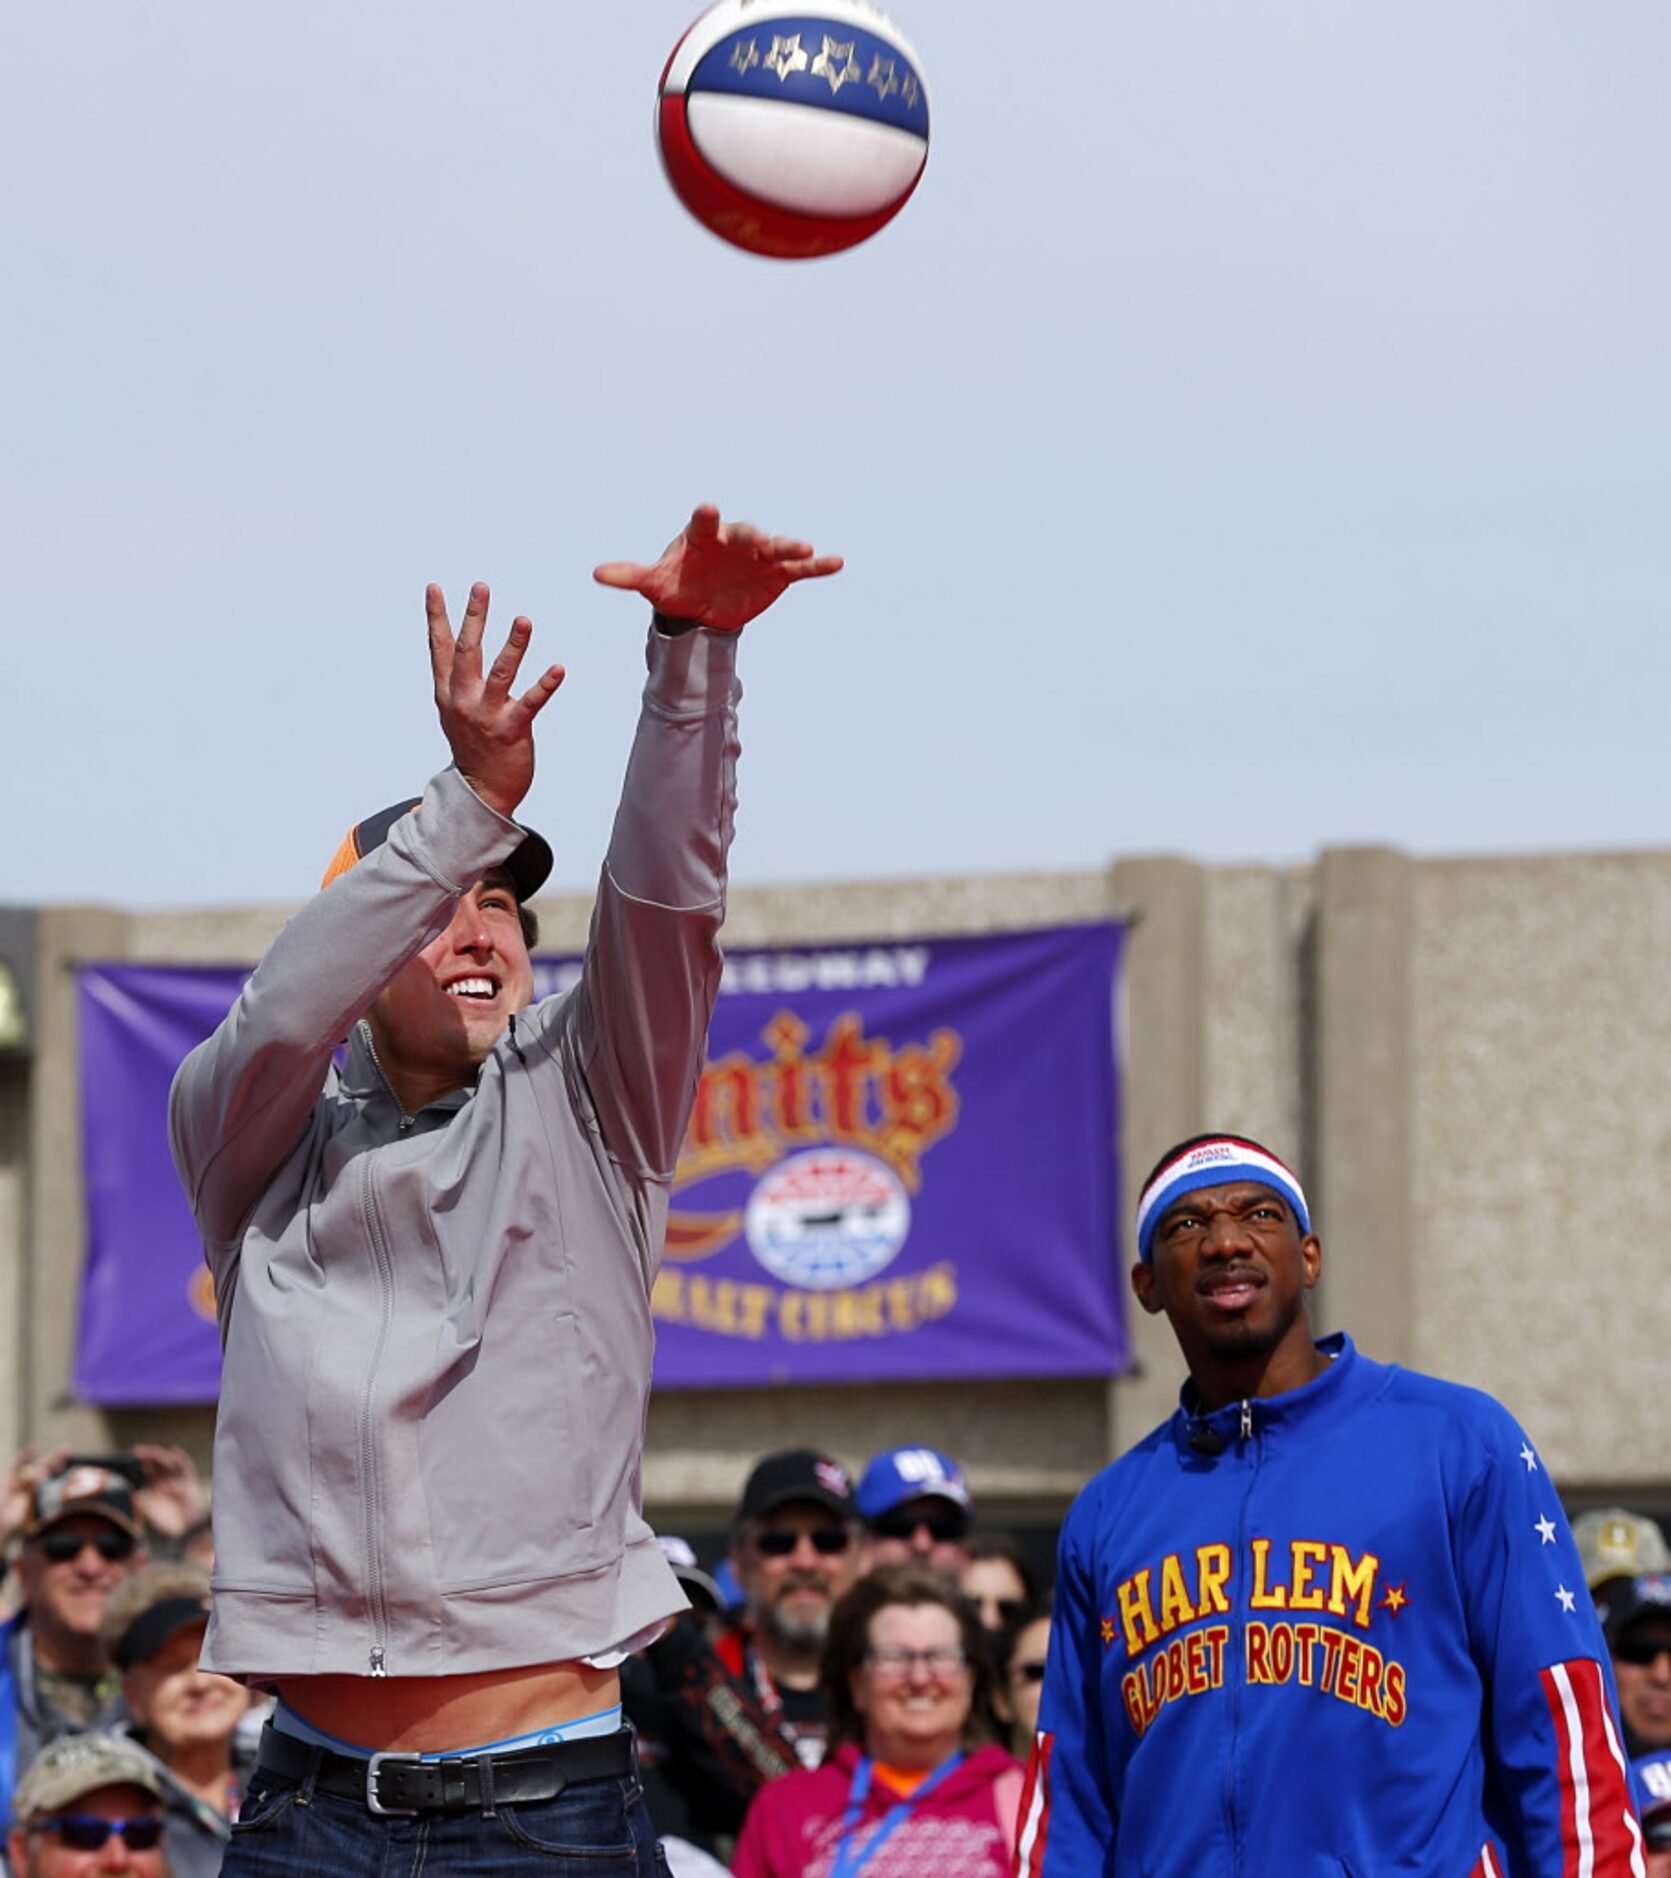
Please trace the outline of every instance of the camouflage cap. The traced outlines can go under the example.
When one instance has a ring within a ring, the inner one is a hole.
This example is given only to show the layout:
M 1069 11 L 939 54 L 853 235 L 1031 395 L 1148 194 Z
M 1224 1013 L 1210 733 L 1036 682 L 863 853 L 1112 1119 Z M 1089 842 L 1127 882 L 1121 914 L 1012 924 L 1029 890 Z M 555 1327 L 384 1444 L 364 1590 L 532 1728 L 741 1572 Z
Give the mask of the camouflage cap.
M 74 1463 L 38 1483 L 33 1496 L 30 1518 L 23 1533 L 29 1539 L 57 1522 L 78 1515 L 97 1516 L 119 1527 L 137 1540 L 143 1537 L 130 1482 L 113 1469 L 90 1463 Z
M 135 1742 L 107 1733 L 84 1733 L 63 1736 L 42 1748 L 19 1781 L 13 1796 L 13 1818 L 20 1826 L 59 1811 L 100 1788 L 134 1785 L 160 1800 L 161 1788 L 153 1762 Z
M 1671 1571 L 1671 1548 L 1656 1521 L 1618 1506 L 1584 1512 L 1573 1522 L 1572 1530 L 1585 1574 L 1587 1586 L 1592 1590 L 1611 1578 L 1629 1578 Z

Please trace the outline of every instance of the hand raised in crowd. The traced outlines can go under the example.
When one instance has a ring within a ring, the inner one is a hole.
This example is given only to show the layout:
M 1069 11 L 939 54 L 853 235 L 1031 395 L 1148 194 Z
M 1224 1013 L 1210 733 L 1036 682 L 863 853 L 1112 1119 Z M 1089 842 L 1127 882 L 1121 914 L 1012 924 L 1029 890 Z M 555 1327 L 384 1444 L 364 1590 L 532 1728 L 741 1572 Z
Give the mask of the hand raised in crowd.
M 61 1469 L 71 1450 L 62 1447 L 40 1454 L 32 1444 L 21 1449 L 15 1459 L 0 1500 L 0 1548 L 8 1545 L 26 1526 L 32 1513 L 35 1492 L 40 1483 Z
M 195 1463 L 182 1447 L 137 1443 L 132 1451 L 144 1471 L 144 1483 L 134 1493 L 135 1508 L 148 1528 L 162 1538 L 177 1540 L 202 1523 L 208 1512 L 208 1499 Z
M 692 622 L 718 631 L 735 632 L 771 605 L 792 582 L 835 574 L 844 565 L 840 555 L 816 555 L 810 544 L 792 538 L 766 536 L 748 523 L 723 523 L 718 508 L 707 504 L 697 507 L 685 529 L 669 544 L 655 565 L 613 561 L 596 567 L 593 578 L 602 585 L 639 592 L 667 619 Z
M 455 640 L 441 588 L 432 584 L 426 590 L 428 634 L 437 710 L 458 771 L 486 804 L 509 817 L 528 792 L 534 773 L 533 721 L 562 683 L 565 673 L 560 665 L 549 666 L 519 698 L 510 692 L 531 639 L 532 623 L 525 615 L 514 619 L 504 646 L 484 674 L 482 644 L 490 597 L 486 584 L 474 584 Z

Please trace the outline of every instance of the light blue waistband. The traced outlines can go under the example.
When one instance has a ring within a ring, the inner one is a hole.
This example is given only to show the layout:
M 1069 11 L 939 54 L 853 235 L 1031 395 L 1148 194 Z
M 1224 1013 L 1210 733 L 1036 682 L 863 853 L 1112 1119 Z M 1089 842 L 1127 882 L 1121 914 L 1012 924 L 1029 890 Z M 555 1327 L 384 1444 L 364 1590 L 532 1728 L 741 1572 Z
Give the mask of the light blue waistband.
M 622 1707 L 618 1704 L 594 1714 L 489 1743 L 421 1754 L 418 1759 L 428 1761 L 518 1751 L 586 1737 L 610 1735 L 619 1731 L 623 1724 Z M 271 1719 L 275 1730 L 301 1742 L 326 1748 L 343 1755 L 369 1760 L 374 1750 L 342 1740 L 312 1726 L 279 1697 Z

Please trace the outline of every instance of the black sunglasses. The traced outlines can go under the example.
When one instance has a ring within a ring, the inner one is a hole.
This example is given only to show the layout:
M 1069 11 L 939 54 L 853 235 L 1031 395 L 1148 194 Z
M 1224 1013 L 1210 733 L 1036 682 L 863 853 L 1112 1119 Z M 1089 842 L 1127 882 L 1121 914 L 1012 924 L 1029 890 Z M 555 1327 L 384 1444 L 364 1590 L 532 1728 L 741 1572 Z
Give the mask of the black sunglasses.
M 1624 1638 L 1613 1644 L 1611 1654 L 1615 1659 L 1637 1667 L 1649 1667 L 1662 1655 L 1671 1655 L 1671 1637 L 1643 1638 Z
M 120 1835 L 130 1850 L 140 1852 L 154 1849 L 162 1842 L 164 1822 L 157 1816 L 114 1820 L 95 1815 L 67 1814 L 38 1823 L 31 1830 L 55 1833 L 66 1848 L 79 1852 L 97 1852 L 103 1848 L 112 1833 Z
M 794 1551 L 803 1535 L 809 1539 L 815 1551 L 824 1556 L 836 1556 L 848 1550 L 852 1535 L 847 1527 L 829 1526 L 813 1528 L 805 1532 L 781 1528 L 768 1528 L 755 1533 L 753 1544 L 763 1556 L 774 1558 L 787 1557 Z
M 998 1598 L 991 1601 L 1002 1628 L 1017 1627 L 1030 1613 L 1032 1607 L 1026 1599 Z M 987 1600 L 979 1597 L 966 1600 L 978 1615 Z
M 108 1525 L 92 1535 L 62 1528 L 54 1528 L 39 1536 L 35 1542 L 42 1555 L 50 1564 L 61 1564 L 74 1560 L 87 1545 L 92 1545 L 107 1563 L 121 1563 L 132 1556 L 136 1543 L 130 1535 Z
M 919 1529 L 926 1529 L 935 1543 L 953 1542 L 968 1538 L 970 1523 L 966 1515 L 953 1507 L 921 1515 L 895 1512 L 881 1515 L 870 1522 L 870 1531 L 877 1537 L 896 1540 L 910 1540 Z

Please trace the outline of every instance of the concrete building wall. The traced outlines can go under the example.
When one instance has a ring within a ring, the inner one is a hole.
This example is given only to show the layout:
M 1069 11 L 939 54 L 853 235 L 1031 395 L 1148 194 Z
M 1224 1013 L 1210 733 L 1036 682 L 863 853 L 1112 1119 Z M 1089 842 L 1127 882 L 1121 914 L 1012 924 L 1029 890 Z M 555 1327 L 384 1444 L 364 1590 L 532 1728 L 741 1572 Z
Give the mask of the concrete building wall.
M 1646 1437 L 1671 1335 L 1671 1258 L 1660 1192 L 1671 1149 L 1671 998 L 1660 995 L 1661 962 L 1671 956 L 1671 854 L 1435 862 L 1370 848 L 1327 851 L 1308 868 L 1208 867 L 1173 856 L 1121 859 L 1109 871 L 754 889 L 735 893 L 727 935 L 732 946 L 1023 928 L 1121 913 L 1133 922 L 1121 1013 L 1125 1198 L 1167 1144 L 1210 1125 L 1252 1133 L 1302 1165 L 1328 1255 L 1317 1303 L 1320 1328 L 1349 1327 L 1369 1351 L 1492 1389 L 1532 1427 L 1562 1485 L 1588 1499 L 1616 1490 L 1671 1504 L 1671 1465 Z M 257 958 L 285 916 L 273 908 L 142 914 L 53 907 L 38 917 L 34 1056 L 0 1063 L 0 1347 L 12 1356 L 15 1390 L 0 1405 L 0 1445 L 181 1439 L 206 1459 L 213 1425 L 210 1411 L 101 1414 L 67 1399 L 83 1236 L 72 966 L 85 958 L 236 964 Z M 652 1404 L 645 1488 L 652 1509 L 694 1527 L 718 1522 L 759 1450 L 807 1440 L 856 1461 L 890 1440 L 926 1439 L 965 1456 L 983 1504 L 1013 1517 L 1051 1515 L 1088 1475 L 1171 1410 L 1181 1369 L 1164 1322 L 1137 1319 L 1132 1373 L 1115 1381 L 663 1393 Z M 584 941 L 588 901 L 572 896 L 540 903 L 546 946 L 567 951 Z

